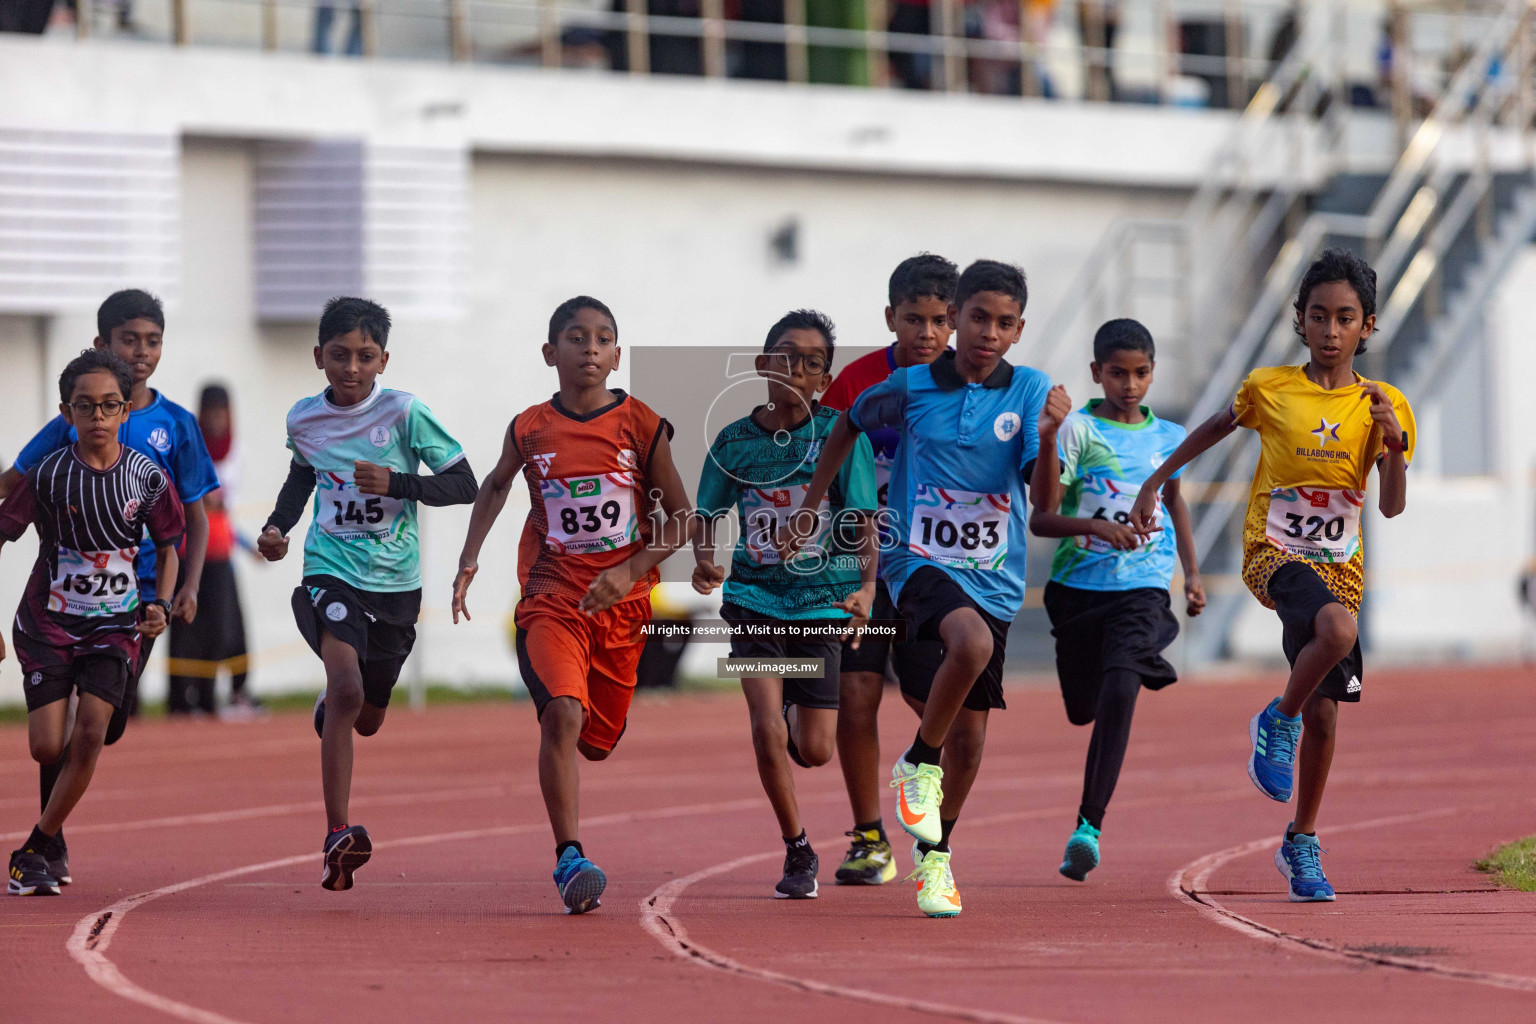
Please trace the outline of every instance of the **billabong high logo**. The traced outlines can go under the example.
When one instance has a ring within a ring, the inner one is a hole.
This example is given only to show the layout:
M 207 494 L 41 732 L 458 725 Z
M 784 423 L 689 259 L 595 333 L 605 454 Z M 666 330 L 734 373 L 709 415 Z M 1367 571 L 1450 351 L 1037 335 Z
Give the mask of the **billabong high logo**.
M 572 498 L 592 497 L 600 494 L 600 480 L 594 477 L 575 480 L 569 482 L 570 493 Z
M 1320 421 L 1319 427 L 1309 432 L 1318 438 L 1319 447 L 1324 448 L 1330 442 L 1341 443 L 1338 433 L 1340 423 L 1330 423 L 1324 416 Z

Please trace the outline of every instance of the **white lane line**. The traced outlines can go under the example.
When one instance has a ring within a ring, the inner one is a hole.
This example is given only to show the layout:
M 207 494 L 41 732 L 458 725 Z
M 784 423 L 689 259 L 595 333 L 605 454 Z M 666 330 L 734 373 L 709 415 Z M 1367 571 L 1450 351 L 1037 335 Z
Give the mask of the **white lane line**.
M 1165 883 L 1169 894 L 1190 906 L 1204 918 L 1253 939 L 1287 948 L 1298 949 L 1328 959 L 1355 964 L 1363 963 L 1519 991 L 1536 992 L 1536 978 L 1450 967 L 1422 959 L 1358 951 L 1336 946 L 1323 940 L 1291 934 L 1239 914 L 1225 907 L 1207 889 L 1208 880 L 1218 870 L 1234 860 L 1274 848 L 1277 841 L 1275 835 L 1224 849 L 1197 859 L 1176 870 Z M 1454 815 L 1463 809 L 1456 807 L 1444 807 L 1426 811 L 1367 820 L 1329 828 L 1329 834 L 1387 827 Z
M 159 995 L 128 979 L 106 954 L 125 916 L 133 909 L 162 897 L 256 873 L 312 863 L 319 858 L 313 851 L 218 872 L 130 896 L 81 918 L 67 941 L 66 950 L 94 982 L 118 997 L 194 1024 L 249 1024 L 245 1022 Z M 647 811 L 615 813 L 581 820 L 582 827 L 600 827 L 644 821 L 761 809 L 763 800 L 760 796 L 729 801 L 674 806 Z M 374 850 L 412 847 L 447 842 L 512 836 L 547 830 L 547 823 L 535 823 L 432 834 L 375 842 Z

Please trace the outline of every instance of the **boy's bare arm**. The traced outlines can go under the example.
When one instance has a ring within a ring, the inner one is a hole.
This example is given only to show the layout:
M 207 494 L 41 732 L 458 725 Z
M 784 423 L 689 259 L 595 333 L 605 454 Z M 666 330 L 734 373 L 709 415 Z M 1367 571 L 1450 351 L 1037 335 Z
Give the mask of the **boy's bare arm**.
M 818 511 L 833 481 L 852 452 L 862 431 L 853 425 L 848 412 L 843 412 L 824 442 L 801 506 L 778 532 L 774 542 L 782 558 L 790 558 L 797 552 L 800 546 L 816 534 L 820 523 Z M 802 513 L 809 514 L 804 531 L 799 526 Z
M 607 609 L 626 597 L 637 581 L 677 550 L 689 545 L 697 528 L 697 518 L 691 507 L 686 489 L 672 459 L 669 440 L 662 434 L 651 454 L 649 476 L 661 493 L 659 504 L 668 517 L 667 521 L 643 548 L 624 562 L 598 574 L 579 604 L 581 610 L 590 615 Z
M 723 583 L 725 574 L 715 561 L 717 552 L 716 519 L 712 517 L 702 517 L 693 539 L 694 552 L 696 563 L 692 578 L 692 587 L 702 595 L 709 595 Z
M 1228 409 L 1222 409 L 1195 428 L 1156 471 L 1143 483 L 1131 513 L 1131 525 L 1139 531 L 1151 529 L 1155 519 L 1159 492 L 1178 470 L 1231 434 L 1237 427 Z
M 175 595 L 171 612 L 173 616 L 190 625 L 197 613 L 200 583 L 205 563 L 209 533 L 209 524 L 203 498 L 185 505 L 186 528 L 185 533 L 186 559 L 180 588 Z
M 1201 577 L 1188 507 L 1182 496 L 1179 479 L 1171 479 L 1164 484 L 1162 491 L 1163 500 L 1174 528 L 1176 548 L 1184 574 L 1184 592 L 1187 603 L 1187 614 L 1191 617 L 1198 616 L 1207 603 Z
M 470 617 L 465 601 L 467 591 L 478 569 L 478 558 L 485 539 L 506 502 L 517 474 L 525 465 L 508 430 L 499 459 L 478 490 L 474 501 L 466 538 L 459 560 L 459 567 L 454 580 L 451 606 L 454 624 L 462 613 L 467 621 Z
M 0 501 L 8 496 L 24 476 L 13 465 L 0 472 Z
M 1377 463 L 1380 485 L 1378 507 L 1384 517 L 1391 518 L 1400 514 L 1406 508 L 1407 475 L 1406 451 L 1400 448 L 1403 431 L 1390 400 L 1377 382 L 1366 382 L 1362 387 L 1362 399 L 1370 400 L 1372 420 L 1382 429 L 1384 450 Z

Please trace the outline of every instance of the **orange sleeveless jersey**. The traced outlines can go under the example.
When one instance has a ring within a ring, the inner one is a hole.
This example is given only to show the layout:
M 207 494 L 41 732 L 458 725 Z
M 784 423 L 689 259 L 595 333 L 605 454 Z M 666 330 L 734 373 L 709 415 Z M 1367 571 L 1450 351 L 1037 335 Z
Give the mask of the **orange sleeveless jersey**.
M 578 602 L 598 573 L 624 561 L 652 537 L 656 503 L 649 472 L 651 455 L 664 429 L 670 439 L 673 427 L 643 403 L 619 390 L 616 402 L 584 417 L 563 410 L 558 397 L 517 414 L 510 428 L 515 448 L 524 461 L 532 506 L 520 542 L 518 570 L 522 596 L 549 595 Z M 653 568 L 625 598 L 645 597 L 659 581 L 659 570 Z

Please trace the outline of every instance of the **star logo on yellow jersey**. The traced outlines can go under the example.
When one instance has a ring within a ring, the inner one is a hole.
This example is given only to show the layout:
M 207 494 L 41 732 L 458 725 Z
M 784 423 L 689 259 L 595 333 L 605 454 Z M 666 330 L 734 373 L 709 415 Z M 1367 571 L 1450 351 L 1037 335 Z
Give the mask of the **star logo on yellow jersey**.
M 1320 420 L 1320 426 L 1309 433 L 1317 437 L 1319 446 L 1325 448 L 1330 440 L 1341 443 L 1338 433 L 1340 423 L 1331 423 L 1324 416 Z

